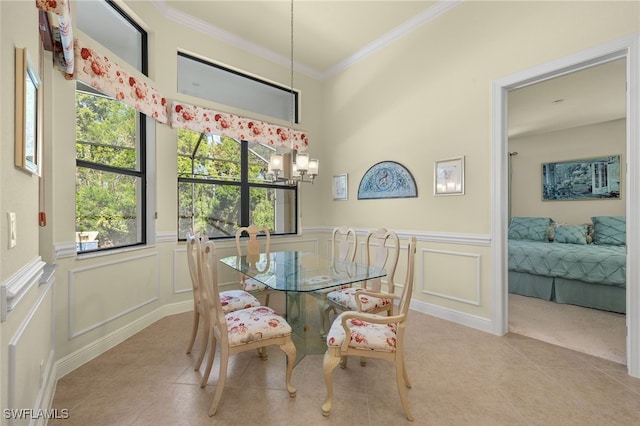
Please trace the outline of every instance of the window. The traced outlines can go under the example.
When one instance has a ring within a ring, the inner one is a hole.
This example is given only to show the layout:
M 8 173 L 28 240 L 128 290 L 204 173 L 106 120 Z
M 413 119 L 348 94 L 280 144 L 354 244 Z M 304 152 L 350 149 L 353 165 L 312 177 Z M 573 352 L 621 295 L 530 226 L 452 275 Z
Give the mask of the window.
M 74 2 L 76 9 L 76 17 L 74 21 L 79 29 L 85 33 L 132 66 L 146 75 L 147 47 L 147 34 L 112 1 L 97 1 L 78 1 Z
M 181 129 L 178 132 L 178 227 L 179 239 L 185 239 L 187 231 L 191 229 L 202 231 L 210 238 L 224 238 L 234 236 L 238 227 L 253 224 L 268 227 L 272 234 L 293 234 L 297 232 L 297 187 L 277 185 L 266 180 L 268 160 L 273 148 L 265 145 Z
M 298 123 L 298 103 L 299 93 L 289 87 L 285 87 L 220 65 L 211 63 L 178 51 L 177 61 L 178 65 L 178 92 L 269 116 L 288 121 L 292 121 L 292 109 L 294 121 Z
M 120 101 L 113 99 L 82 83 L 77 81 L 76 94 L 76 238 L 77 252 L 82 253 L 145 244 L 147 240 L 147 219 L 146 116 Z M 78 25 L 81 30 L 141 71 L 146 74 L 146 33 L 110 1 L 93 2 L 78 2 Z M 114 26 L 106 32 L 106 24 Z

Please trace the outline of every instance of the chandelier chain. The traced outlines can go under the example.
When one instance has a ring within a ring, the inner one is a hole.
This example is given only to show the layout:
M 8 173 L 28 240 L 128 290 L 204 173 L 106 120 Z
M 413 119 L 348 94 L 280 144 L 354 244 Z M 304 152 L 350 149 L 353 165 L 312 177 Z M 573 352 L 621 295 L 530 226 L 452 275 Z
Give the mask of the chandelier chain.
M 293 0 L 291 0 L 290 9 L 290 83 L 291 105 L 291 128 L 293 129 L 295 121 L 295 107 L 294 84 L 294 20 L 294 9 Z

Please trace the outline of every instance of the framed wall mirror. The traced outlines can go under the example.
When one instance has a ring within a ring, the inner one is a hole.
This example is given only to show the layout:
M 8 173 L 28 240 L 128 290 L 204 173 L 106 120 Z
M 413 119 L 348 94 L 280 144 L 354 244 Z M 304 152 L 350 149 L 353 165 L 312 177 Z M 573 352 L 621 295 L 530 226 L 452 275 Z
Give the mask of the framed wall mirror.
M 26 48 L 16 48 L 15 53 L 15 159 L 15 166 L 39 176 L 41 167 L 41 119 L 42 115 L 41 88 L 41 80 L 30 58 Z

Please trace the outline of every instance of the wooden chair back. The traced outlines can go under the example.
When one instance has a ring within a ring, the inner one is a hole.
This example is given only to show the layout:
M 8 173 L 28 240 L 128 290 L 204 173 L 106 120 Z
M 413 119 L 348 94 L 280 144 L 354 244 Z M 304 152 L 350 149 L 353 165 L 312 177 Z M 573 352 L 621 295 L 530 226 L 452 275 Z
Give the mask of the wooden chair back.
M 406 274 L 403 288 L 398 307 L 397 314 L 403 316 L 402 325 L 404 328 L 404 322 L 408 313 L 413 292 L 415 277 L 415 260 L 417 240 L 415 236 L 410 238 L 407 250 Z
M 357 250 L 357 236 L 355 230 L 345 226 L 334 228 L 332 235 L 331 258 L 335 260 L 342 260 L 354 262 Z
M 214 242 L 209 241 L 198 246 L 201 269 L 200 270 L 202 282 L 201 291 L 201 297 L 205 307 L 203 316 L 206 324 L 210 326 L 210 330 L 214 332 L 215 337 L 223 347 L 228 346 L 228 335 L 225 314 L 222 308 L 218 283 L 218 259 Z
M 387 273 L 386 280 L 389 294 L 394 292 L 395 274 L 399 258 L 400 250 L 400 244 L 398 235 L 394 232 L 383 228 L 379 228 L 368 233 L 365 242 L 365 261 L 366 265 L 385 269 Z M 376 279 L 365 281 L 363 287 L 371 290 L 377 292 L 381 291 L 381 279 L 377 278 Z
M 200 293 L 199 289 L 200 285 L 200 280 L 201 278 L 198 271 L 198 265 L 196 244 L 198 244 L 200 240 L 200 236 L 189 231 L 186 236 L 187 240 L 187 254 L 188 268 L 190 275 L 192 285 L 194 301 L 195 305 L 199 302 L 200 298 Z
M 238 228 L 235 235 L 237 254 L 239 256 L 245 255 L 250 256 L 255 256 L 261 253 L 270 253 L 270 232 L 268 228 L 255 225 L 250 225 L 250 226 Z M 263 239 L 258 238 L 259 234 L 265 235 Z M 245 233 L 248 237 L 243 236 Z

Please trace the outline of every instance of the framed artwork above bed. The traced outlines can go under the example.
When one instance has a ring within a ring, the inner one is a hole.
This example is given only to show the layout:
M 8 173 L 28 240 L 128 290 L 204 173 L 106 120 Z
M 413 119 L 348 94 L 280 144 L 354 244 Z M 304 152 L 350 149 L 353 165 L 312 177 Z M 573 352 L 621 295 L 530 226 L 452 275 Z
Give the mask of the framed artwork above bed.
M 613 155 L 604 157 L 545 163 L 542 164 L 542 195 L 543 201 L 575 200 L 610 199 L 620 199 L 620 155 Z

